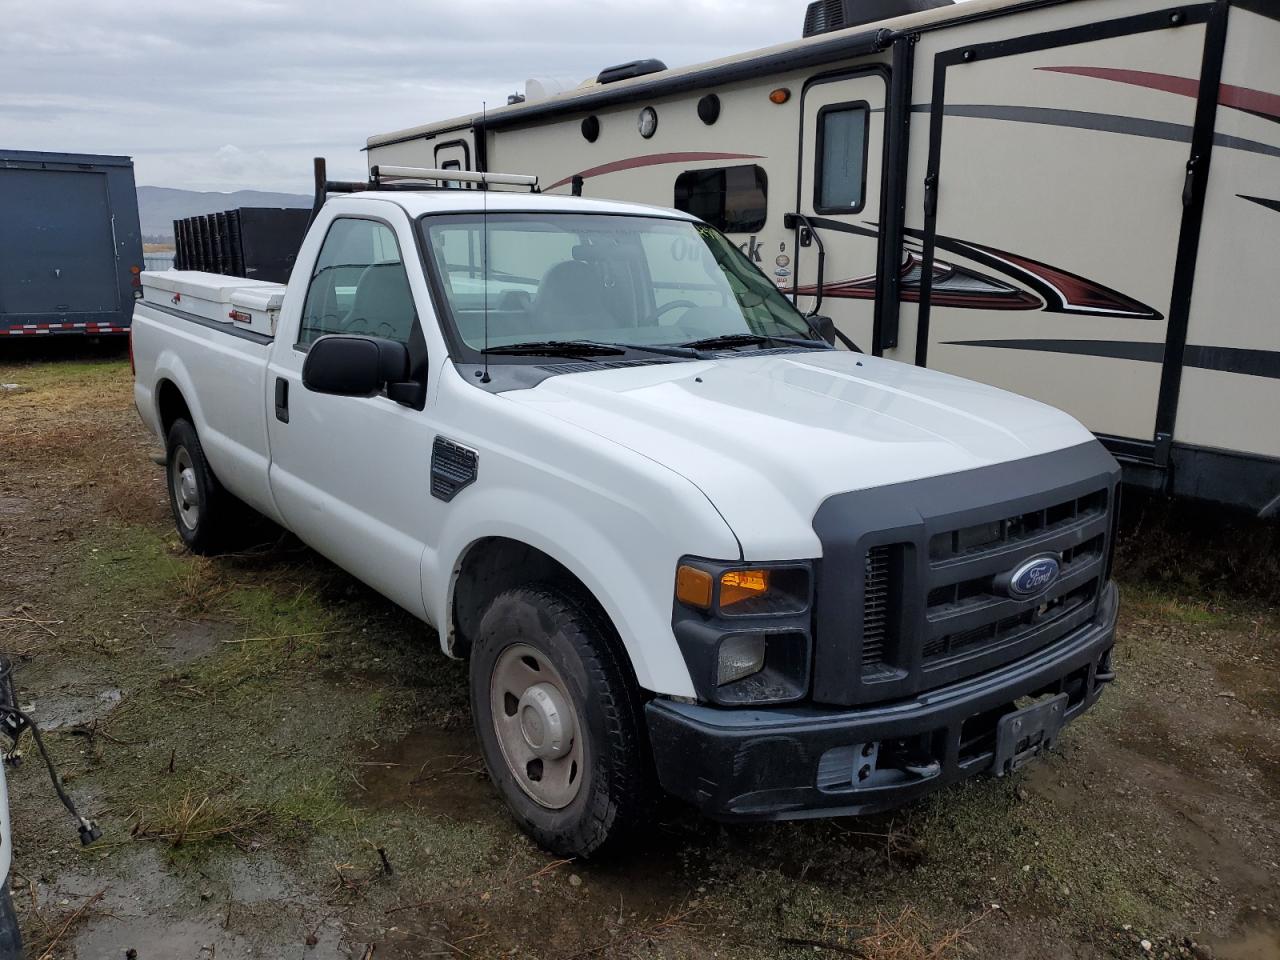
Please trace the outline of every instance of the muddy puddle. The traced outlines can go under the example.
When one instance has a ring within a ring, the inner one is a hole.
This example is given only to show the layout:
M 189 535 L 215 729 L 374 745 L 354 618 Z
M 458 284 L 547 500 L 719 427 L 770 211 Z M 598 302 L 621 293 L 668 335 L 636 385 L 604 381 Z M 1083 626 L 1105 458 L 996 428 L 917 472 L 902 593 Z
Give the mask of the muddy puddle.
M 488 779 L 476 740 L 469 727 L 443 728 L 423 724 L 401 738 L 368 751 L 357 763 L 356 782 L 348 792 L 349 801 L 367 809 L 384 810 L 402 806 L 419 808 L 427 815 L 466 821 L 485 821 L 505 817 L 504 809 Z
M 217 650 L 223 641 L 233 638 L 235 631 L 227 624 L 219 624 L 204 622 L 190 622 L 183 624 L 163 639 L 157 640 L 153 648 L 155 653 L 167 662 L 176 666 L 188 664 Z
M 235 859 L 224 867 L 211 867 L 192 877 L 177 877 L 157 850 L 145 848 L 120 854 L 113 863 L 62 872 L 55 885 L 41 888 L 41 897 L 70 909 L 98 896 L 86 910 L 86 919 L 73 940 L 75 960 L 120 960 L 133 955 L 139 960 L 193 960 L 262 957 L 306 957 L 310 960 L 335 960 L 352 956 L 350 939 L 339 920 L 326 916 L 324 905 L 301 897 L 294 877 L 270 857 Z M 306 945 L 309 936 L 315 939 L 314 947 Z
M 1240 936 L 1226 941 L 1221 941 L 1215 944 L 1215 952 L 1218 960 L 1280 960 L 1280 929 L 1272 928 L 1257 928 L 1247 931 Z
M 106 717 L 123 700 L 124 694 L 119 688 L 93 689 L 83 684 L 66 684 L 59 688 L 35 699 L 30 713 L 44 732 L 89 725 Z
M 0 496 L 0 517 L 13 517 L 22 516 L 28 513 L 30 508 L 30 501 L 22 497 L 6 496 Z
M 393 914 L 393 923 L 375 932 L 380 957 L 459 956 L 458 950 L 479 949 L 485 957 L 529 942 L 587 944 L 680 915 L 705 891 L 695 879 L 706 856 L 703 845 L 713 843 L 718 828 L 672 805 L 660 811 L 640 841 L 600 861 L 566 863 L 541 853 L 546 874 L 513 883 L 497 882 L 492 903 L 478 886 L 474 896 L 444 897 L 442 903 Z M 347 790 L 349 801 L 362 807 L 382 811 L 407 810 L 419 816 L 440 817 L 461 822 L 495 822 L 513 833 L 517 830 L 488 778 L 470 726 L 443 728 L 423 724 L 402 738 L 368 751 L 358 763 L 358 782 Z

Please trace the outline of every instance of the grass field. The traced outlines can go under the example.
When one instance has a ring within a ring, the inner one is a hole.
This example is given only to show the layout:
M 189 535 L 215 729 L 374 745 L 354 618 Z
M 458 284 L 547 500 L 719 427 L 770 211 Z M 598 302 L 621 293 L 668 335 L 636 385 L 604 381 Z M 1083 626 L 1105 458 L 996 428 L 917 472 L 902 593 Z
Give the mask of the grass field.
M 1280 602 L 1277 528 L 1235 517 L 1130 498 L 1119 562 L 1123 602 L 1117 680 L 1095 710 L 1069 729 L 1059 750 L 1013 778 L 968 782 L 894 814 L 854 820 L 721 827 L 669 802 L 635 848 L 604 863 L 556 862 L 514 829 L 487 781 L 470 730 L 463 664 L 444 658 L 432 632 L 285 534 L 238 555 L 205 560 L 185 553 L 173 531 L 156 451 L 134 413 L 126 359 L 63 355 L 1 364 L 0 421 L 0 647 L 15 660 L 20 699 L 44 725 L 72 794 L 105 829 L 102 841 L 84 850 L 37 762 L 10 772 L 14 857 L 11 885 L 33 958 L 153 958 L 318 957 L 859 957 L 869 960 L 1189 956 L 1252 960 L 1280 955 Z

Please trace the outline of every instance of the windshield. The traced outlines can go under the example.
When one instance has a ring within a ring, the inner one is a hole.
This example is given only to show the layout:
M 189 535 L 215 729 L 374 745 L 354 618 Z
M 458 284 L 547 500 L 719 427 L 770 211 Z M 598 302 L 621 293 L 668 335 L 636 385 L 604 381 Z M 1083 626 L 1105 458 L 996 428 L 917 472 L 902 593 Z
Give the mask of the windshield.
M 658 218 L 568 213 L 489 214 L 487 230 L 488 271 L 485 267 L 486 236 L 481 213 L 423 218 L 425 238 L 459 338 L 473 350 L 540 341 L 585 340 L 627 346 L 678 344 L 735 334 L 813 339 L 812 331 L 797 310 L 734 244 L 706 224 Z M 488 340 L 484 332 L 487 306 Z

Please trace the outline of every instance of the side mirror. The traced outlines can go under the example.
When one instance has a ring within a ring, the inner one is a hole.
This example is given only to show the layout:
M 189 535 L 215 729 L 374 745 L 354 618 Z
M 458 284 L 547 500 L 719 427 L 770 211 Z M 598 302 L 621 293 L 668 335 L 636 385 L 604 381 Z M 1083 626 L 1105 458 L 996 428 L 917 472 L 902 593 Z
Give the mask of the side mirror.
M 409 379 L 410 363 L 407 349 L 402 343 L 382 338 L 351 335 L 326 335 L 311 344 L 303 366 L 302 381 L 305 388 L 315 392 L 343 396 L 372 396 L 388 386 L 402 384 Z
M 835 324 L 831 317 L 824 315 L 812 315 L 807 318 L 817 334 L 824 340 L 831 345 L 835 344 L 837 334 Z

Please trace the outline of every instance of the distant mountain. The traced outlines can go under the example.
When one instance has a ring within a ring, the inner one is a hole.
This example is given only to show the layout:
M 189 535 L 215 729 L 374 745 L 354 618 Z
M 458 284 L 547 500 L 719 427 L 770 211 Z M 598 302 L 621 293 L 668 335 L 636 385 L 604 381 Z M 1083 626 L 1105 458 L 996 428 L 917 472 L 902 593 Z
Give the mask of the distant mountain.
M 200 192 L 152 186 L 138 186 L 137 191 L 141 230 L 143 236 L 173 238 L 173 220 L 196 215 L 217 212 L 242 207 L 310 207 L 313 199 L 305 195 L 247 190 L 226 193 L 214 192 Z

